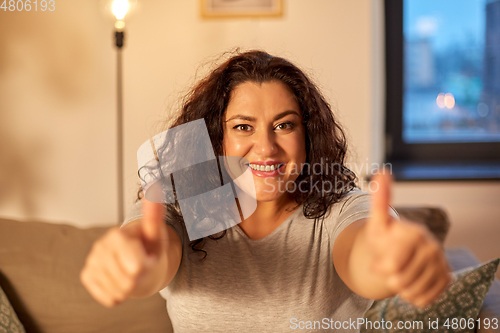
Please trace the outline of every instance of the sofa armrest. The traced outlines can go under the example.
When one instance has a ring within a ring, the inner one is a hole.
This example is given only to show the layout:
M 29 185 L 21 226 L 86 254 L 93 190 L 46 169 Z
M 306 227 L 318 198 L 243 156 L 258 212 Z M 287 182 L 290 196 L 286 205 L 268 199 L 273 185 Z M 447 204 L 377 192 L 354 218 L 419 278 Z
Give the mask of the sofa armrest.
M 130 299 L 110 309 L 103 306 L 94 300 L 80 282 L 79 275 L 94 241 L 107 231 L 108 227 L 81 229 L 68 225 L 39 222 L 23 222 L 0 218 L 0 283 L 27 332 L 40 333 L 94 332 L 107 333 L 124 332 L 131 333 L 154 332 L 172 332 L 172 326 L 166 310 L 165 300 L 158 293 L 146 299 Z

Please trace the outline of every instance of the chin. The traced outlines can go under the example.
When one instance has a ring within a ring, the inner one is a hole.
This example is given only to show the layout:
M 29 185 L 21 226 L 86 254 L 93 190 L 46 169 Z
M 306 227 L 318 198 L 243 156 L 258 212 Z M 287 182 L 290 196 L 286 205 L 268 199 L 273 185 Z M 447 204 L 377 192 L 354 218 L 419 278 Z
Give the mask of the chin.
M 280 182 L 276 182 L 275 180 L 271 178 L 264 181 L 261 179 L 255 179 L 257 177 L 254 177 L 255 180 L 255 187 L 256 199 L 257 201 L 266 202 L 273 201 L 281 198 L 282 196 L 287 194 L 288 192 L 284 185 L 284 180 L 280 180 Z M 289 182 L 293 180 L 288 180 Z
M 286 192 L 277 192 L 279 191 L 273 192 L 268 192 L 261 190 L 257 190 L 256 193 L 256 200 L 259 202 L 267 202 L 274 201 L 285 195 Z

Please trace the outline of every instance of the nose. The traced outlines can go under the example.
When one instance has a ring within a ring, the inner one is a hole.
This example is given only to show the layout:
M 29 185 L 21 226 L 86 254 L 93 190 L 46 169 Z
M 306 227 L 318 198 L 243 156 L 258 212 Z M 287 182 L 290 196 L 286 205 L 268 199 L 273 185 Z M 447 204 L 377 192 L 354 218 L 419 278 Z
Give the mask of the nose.
M 278 148 L 276 142 L 275 134 L 274 131 L 261 131 L 257 137 L 256 135 L 256 140 L 254 144 L 254 148 L 257 155 L 265 157 L 269 157 L 272 156 L 278 152 Z

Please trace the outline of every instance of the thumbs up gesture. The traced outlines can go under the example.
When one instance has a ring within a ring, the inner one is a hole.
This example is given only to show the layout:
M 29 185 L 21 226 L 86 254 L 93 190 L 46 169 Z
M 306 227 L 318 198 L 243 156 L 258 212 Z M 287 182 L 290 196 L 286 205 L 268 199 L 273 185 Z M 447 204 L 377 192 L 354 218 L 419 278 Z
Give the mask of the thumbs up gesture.
M 146 297 L 161 289 L 164 285 L 166 276 L 165 272 L 167 265 L 166 259 L 168 242 L 167 227 L 163 221 L 164 205 L 150 202 L 144 199 L 143 206 L 143 219 L 132 222 L 122 228 L 112 227 L 98 240 L 93 245 L 80 275 L 81 282 L 88 291 L 98 302 L 107 307 L 111 307 L 123 301 L 128 297 L 135 298 Z
M 367 221 L 366 230 L 368 245 L 372 252 L 372 261 L 371 268 L 373 273 L 381 275 L 387 284 L 387 288 L 405 300 L 417 306 L 422 307 L 432 303 L 447 286 L 450 282 L 449 266 L 439 243 L 424 226 L 412 222 L 395 220 L 389 214 L 391 176 L 382 172 L 372 179 L 379 185 L 379 190 L 372 195 L 372 217 Z

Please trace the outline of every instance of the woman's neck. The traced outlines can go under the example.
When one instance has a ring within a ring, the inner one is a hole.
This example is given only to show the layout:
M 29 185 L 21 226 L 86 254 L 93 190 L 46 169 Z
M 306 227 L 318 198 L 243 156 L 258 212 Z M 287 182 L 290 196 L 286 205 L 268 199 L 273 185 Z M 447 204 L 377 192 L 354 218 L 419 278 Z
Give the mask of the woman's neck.
M 277 200 L 265 202 L 259 201 L 257 203 L 257 208 L 251 216 L 239 223 L 239 227 L 245 232 L 249 238 L 256 239 L 262 238 L 270 234 L 290 216 L 294 212 L 290 210 L 295 206 L 295 202 L 291 197 L 286 194 L 284 194 Z

